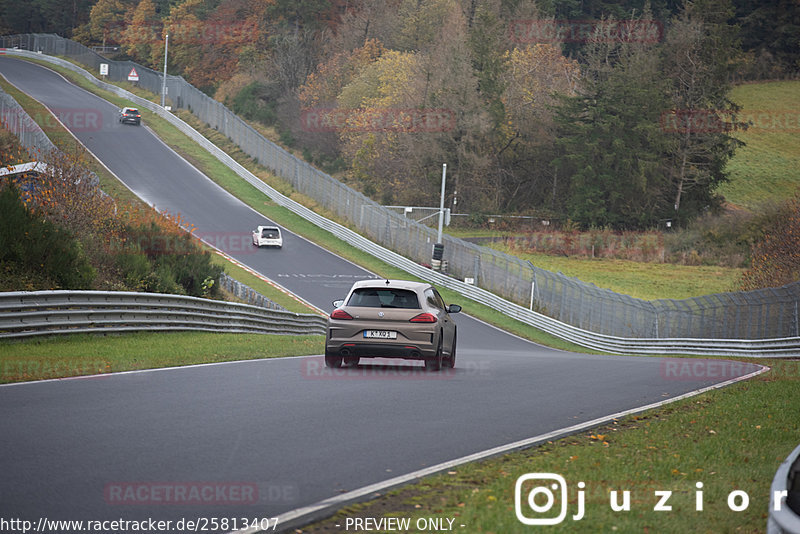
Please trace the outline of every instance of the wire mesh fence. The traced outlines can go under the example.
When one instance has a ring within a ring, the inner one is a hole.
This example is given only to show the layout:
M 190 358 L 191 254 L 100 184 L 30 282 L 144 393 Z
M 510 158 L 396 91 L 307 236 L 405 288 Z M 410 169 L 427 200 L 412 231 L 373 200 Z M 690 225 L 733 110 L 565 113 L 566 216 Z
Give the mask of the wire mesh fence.
M 718 294 L 681 300 L 666 299 L 647 301 L 599 288 L 592 284 L 539 268 L 514 256 L 445 235 L 443 263 L 450 275 L 462 279 L 472 279 L 473 283 L 508 300 L 526 306 L 558 320 L 590 331 L 614 336 L 648 338 L 700 338 L 761 339 L 793 337 L 800 335 L 798 308 L 800 300 L 800 282 L 774 289 Z M 264 137 L 223 105 L 176 76 L 166 76 L 166 102 L 175 109 L 187 109 L 203 122 L 227 136 L 247 154 L 340 218 L 357 227 L 362 235 L 421 264 L 429 264 L 437 237 L 436 231 L 377 203 L 296 157 Z M 98 73 L 101 62 L 109 65 L 106 80 L 116 82 L 127 81 L 129 72 L 135 68 L 139 78 L 137 85 L 157 94 L 161 93 L 163 74 L 129 61 L 112 61 L 79 44 L 54 35 L 28 34 L 0 37 L 0 46 L 7 48 L 17 47 L 35 52 L 67 57 Z
M 50 139 L 42 128 L 37 123 L 13 97 L 0 88 L 0 127 L 17 136 L 21 146 L 25 149 L 32 161 L 47 161 L 50 155 L 59 150 Z M 86 176 L 90 183 L 96 187 L 99 183 L 99 179 L 94 172 L 89 172 Z M 1 165 L 7 163 L 0 160 Z M 102 195 L 106 193 L 100 191 Z
M 0 89 L 0 126 L 15 135 L 33 160 L 55 149 L 54 145 L 41 128 L 24 110 L 15 99 Z

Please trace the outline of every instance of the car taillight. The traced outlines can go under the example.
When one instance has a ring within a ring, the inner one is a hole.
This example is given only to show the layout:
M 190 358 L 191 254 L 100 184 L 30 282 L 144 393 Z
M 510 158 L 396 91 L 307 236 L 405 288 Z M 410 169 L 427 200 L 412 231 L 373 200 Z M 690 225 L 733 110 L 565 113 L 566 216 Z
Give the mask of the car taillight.
M 437 322 L 437 318 L 435 315 L 428 313 L 421 313 L 410 319 L 410 322 L 417 323 L 433 323 Z
M 352 320 L 353 318 L 352 316 L 345 311 L 341 309 L 336 309 L 331 313 L 330 317 L 333 319 L 348 320 Z

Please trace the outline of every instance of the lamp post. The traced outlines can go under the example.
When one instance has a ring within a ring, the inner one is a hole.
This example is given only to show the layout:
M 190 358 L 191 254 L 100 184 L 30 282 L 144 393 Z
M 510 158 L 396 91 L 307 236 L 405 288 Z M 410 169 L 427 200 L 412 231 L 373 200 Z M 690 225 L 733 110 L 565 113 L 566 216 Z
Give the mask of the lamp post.
M 161 101 L 161 107 L 164 108 L 165 106 L 166 91 L 167 69 L 168 47 L 169 39 L 169 35 L 167 32 L 165 40 L 165 54 L 163 74 L 162 82 Z
M 438 227 L 437 243 L 433 247 L 432 262 L 431 264 L 434 270 L 441 271 L 443 266 L 443 251 L 444 247 L 442 243 L 443 220 L 444 216 L 445 182 L 446 184 L 446 164 L 443 164 L 441 194 Z
M 445 193 L 446 175 L 446 168 L 447 166 L 445 162 L 443 165 L 441 190 L 440 205 L 438 228 L 438 232 L 437 243 L 442 243 L 443 224 L 444 212 Z

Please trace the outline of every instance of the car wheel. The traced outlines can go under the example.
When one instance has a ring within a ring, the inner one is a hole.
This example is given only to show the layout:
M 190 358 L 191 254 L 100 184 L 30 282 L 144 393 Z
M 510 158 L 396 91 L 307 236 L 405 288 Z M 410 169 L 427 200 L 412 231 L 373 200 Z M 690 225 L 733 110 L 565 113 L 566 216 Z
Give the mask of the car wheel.
M 440 337 L 436 353 L 434 357 L 429 359 L 425 359 L 425 369 L 428 371 L 438 371 L 441 369 L 443 360 L 442 351 L 442 336 L 440 333 Z
M 356 367 L 360 361 L 360 357 L 356 356 L 347 356 L 349 357 L 344 357 L 344 364 L 351 367 Z
M 454 368 L 455 364 L 456 356 L 457 336 L 457 332 L 454 332 L 453 340 L 449 357 L 443 360 L 444 367 L 449 368 Z
M 326 367 L 333 368 L 341 368 L 343 359 L 342 356 L 326 355 L 325 360 Z

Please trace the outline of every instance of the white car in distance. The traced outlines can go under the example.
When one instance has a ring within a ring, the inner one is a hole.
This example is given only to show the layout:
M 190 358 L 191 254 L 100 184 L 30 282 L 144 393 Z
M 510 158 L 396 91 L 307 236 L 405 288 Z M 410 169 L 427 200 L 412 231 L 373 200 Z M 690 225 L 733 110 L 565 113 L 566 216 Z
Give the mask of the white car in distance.
M 258 226 L 256 230 L 252 234 L 253 245 L 257 247 L 265 246 L 281 248 L 283 243 L 280 228 L 273 226 Z

